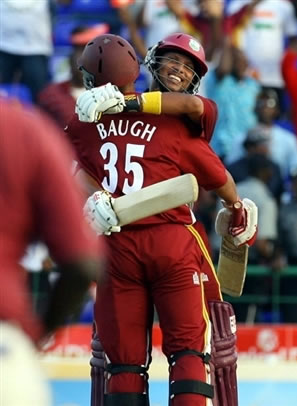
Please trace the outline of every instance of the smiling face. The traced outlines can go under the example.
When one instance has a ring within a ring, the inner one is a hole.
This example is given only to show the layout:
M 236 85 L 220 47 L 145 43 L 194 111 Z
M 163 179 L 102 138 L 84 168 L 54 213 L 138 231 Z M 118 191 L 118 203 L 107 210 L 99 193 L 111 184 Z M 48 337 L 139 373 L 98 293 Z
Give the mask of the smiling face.
M 198 77 L 194 70 L 194 64 L 191 58 L 188 56 L 179 52 L 172 51 L 168 51 L 161 56 L 156 58 L 158 65 L 156 72 L 161 83 L 167 90 L 175 92 L 186 92 L 190 85 L 193 84 L 193 79 L 197 80 Z

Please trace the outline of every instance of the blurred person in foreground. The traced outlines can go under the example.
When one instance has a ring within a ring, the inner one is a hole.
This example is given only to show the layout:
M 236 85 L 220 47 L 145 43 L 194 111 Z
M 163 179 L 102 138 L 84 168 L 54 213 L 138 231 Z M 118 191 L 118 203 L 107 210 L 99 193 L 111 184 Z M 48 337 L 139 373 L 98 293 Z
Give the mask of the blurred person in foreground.
M 101 281 L 103 276 L 103 244 L 90 229 L 82 215 L 83 199 L 82 192 L 71 174 L 72 150 L 49 121 L 33 110 L 27 110 L 19 105 L 3 99 L 0 102 L 0 171 L 1 175 L 0 190 L 0 262 L 1 266 L 0 277 L 0 358 L 1 366 L 0 385 L 1 389 L 0 403 L 6 406 L 47 406 L 51 404 L 49 389 L 40 369 L 36 351 L 54 330 L 63 324 L 78 312 L 92 280 Z M 41 240 L 46 244 L 53 259 L 59 266 L 60 275 L 53 288 L 48 306 L 42 318 L 37 316 L 33 309 L 26 272 L 19 263 L 27 246 L 34 240 Z
M 77 60 L 80 56 L 86 44 L 93 38 L 98 35 L 104 34 L 108 28 L 108 24 L 100 24 L 88 27 L 80 26 L 74 29 L 71 34 L 70 39 L 72 46 L 72 50 L 69 56 L 70 76 L 68 80 L 49 84 L 38 94 L 37 101 L 38 104 L 63 130 L 72 117 L 75 107 L 76 100 L 81 93 L 85 90 L 84 87 L 81 73 L 77 70 Z

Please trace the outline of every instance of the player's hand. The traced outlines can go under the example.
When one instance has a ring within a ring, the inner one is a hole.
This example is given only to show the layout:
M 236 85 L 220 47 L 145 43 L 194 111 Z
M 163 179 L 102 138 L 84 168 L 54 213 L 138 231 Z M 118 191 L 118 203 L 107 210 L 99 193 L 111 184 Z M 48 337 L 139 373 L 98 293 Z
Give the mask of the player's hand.
M 215 223 L 215 229 L 217 234 L 223 236 L 231 235 L 233 237 L 233 241 L 236 246 L 246 245 L 252 245 L 255 241 L 257 232 L 258 218 L 258 209 L 254 202 L 246 198 L 242 200 L 242 205 L 243 207 L 241 219 L 239 224 L 235 226 L 233 224 L 233 220 L 232 218 L 233 214 L 231 208 L 225 207 L 218 212 Z
M 93 88 L 89 90 L 84 91 L 78 98 L 76 103 L 75 112 L 77 114 L 80 121 L 90 123 L 99 121 L 102 114 L 114 114 L 122 112 L 124 110 L 125 104 L 124 96 L 115 85 L 110 84 L 112 83 L 106 83 L 108 84 L 99 87 Z
M 121 228 L 118 224 L 118 219 L 113 209 L 112 204 L 114 200 L 108 191 L 97 191 L 88 198 L 84 206 L 83 212 L 86 219 L 89 224 L 94 231 L 98 234 L 110 235 L 113 232 L 120 232 Z

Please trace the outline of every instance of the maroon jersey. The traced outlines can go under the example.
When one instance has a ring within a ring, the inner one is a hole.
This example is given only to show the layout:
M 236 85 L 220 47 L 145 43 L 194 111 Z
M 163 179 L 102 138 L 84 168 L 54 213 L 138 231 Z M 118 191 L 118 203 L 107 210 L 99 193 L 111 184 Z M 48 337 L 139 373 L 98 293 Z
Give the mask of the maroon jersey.
M 75 147 L 79 165 L 116 197 L 133 192 L 151 184 L 186 173 L 193 173 L 196 177 L 200 186 L 208 190 L 215 189 L 224 185 L 227 179 L 224 166 L 212 150 L 205 139 L 193 134 L 183 120 L 177 117 L 169 115 L 157 115 L 137 113 L 123 113 L 115 115 L 104 115 L 98 124 L 81 123 L 75 115 L 66 130 Z M 159 223 L 171 221 L 176 223 L 191 224 L 192 220 L 189 208 L 185 205 L 177 209 L 169 211 L 163 214 L 145 219 L 137 223 Z
M 53 83 L 44 88 L 38 95 L 38 103 L 41 108 L 57 123 L 60 128 L 64 129 L 68 123 L 72 116 L 75 109 L 75 105 L 76 101 L 71 92 L 71 82 L 69 81 L 58 83 Z
M 212 100 L 208 98 L 197 95 L 197 96 L 203 103 L 204 107 L 204 111 L 200 118 L 199 123 L 191 121 L 186 115 L 183 120 L 190 130 L 192 135 L 201 137 L 205 139 L 210 142 L 213 135 L 214 130 L 218 115 L 218 111 L 217 104 Z
M 89 255 L 98 256 L 98 242 L 90 232 L 82 216 L 82 196 L 70 172 L 72 153 L 70 148 L 50 122 L 32 111 L 26 111 L 19 106 L 15 106 L 11 103 L 0 100 L 0 238 L 0 320 L 14 320 L 34 339 L 38 338 L 40 327 L 32 312 L 25 272 L 18 264 L 25 251 L 26 246 L 34 239 L 44 241 L 49 248 L 53 260 L 59 263 L 66 263 Z

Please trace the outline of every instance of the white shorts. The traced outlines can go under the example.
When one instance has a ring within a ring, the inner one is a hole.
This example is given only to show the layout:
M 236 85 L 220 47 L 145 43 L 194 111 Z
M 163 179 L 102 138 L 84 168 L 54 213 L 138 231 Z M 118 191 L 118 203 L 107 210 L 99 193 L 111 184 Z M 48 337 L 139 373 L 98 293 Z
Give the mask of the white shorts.
M 0 406 L 50 406 L 52 405 L 50 388 L 37 356 L 36 350 L 32 342 L 22 330 L 15 325 L 0 320 L 0 389 Z

